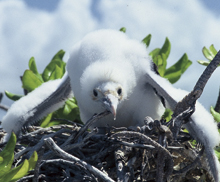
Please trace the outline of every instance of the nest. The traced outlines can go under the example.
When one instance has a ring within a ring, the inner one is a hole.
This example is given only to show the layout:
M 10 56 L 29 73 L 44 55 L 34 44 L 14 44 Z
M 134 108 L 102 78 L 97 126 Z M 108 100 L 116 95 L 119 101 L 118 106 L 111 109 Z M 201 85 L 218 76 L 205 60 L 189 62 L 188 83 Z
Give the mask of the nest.
M 171 130 L 166 125 L 163 121 L 154 121 L 147 116 L 144 126 L 129 128 L 119 128 L 109 127 L 95 128 L 91 131 L 87 130 L 89 124 L 82 127 L 77 124 L 69 125 L 59 125 L 48 128 L 41 128 L 36 126 L 26 127 L 28 133 L 20 135 L 15 150 L 15 160 L 14 165 L 16 166 L 32 155 L 35 150 L 38 154 L 38 161 L 34 170 L 30 171 L 28 175 L 18 181 L 47 181 L 89 181 L 93 182 L 102 181 L 140 181 L 153 182 L 168 181 L 172 182 L 201 181 L 211 181 L 212 179 L 208 172 L 208 166 L 203 153 L 204 148 L 198 144 L 194 146 L 189 141 L 191 138 L 188 133 L 181 131 L 178 134 L 178 138 L 174 140 Z M 107 114 L 106 112 L 95 116 L 87 123 L 95 122 L 98 118 L 103 117 Z

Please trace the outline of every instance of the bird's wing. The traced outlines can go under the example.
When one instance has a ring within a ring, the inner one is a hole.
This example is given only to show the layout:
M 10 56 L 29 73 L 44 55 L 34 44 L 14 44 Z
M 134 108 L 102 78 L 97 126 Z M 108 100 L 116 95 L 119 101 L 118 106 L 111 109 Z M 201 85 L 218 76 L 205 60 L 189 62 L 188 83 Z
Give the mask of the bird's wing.
M 196 110 L 189 120 L 185 125 L 191 136 L 199 142 L 203 144 L 204 145 L 207 159 L 210 169 L 210 171 L 216 181 L 219 181 L 219 169 L 220 169 L 218 160 L 216 156 L 215 155 L 214 150 L 213 148 L 220 143 L 220 138 L 217 127 L 216 123 L 210 113 L 209 114 L 201 104 L 197 102 L 196 105 Z M 178 101 L 182 100 L 184 96 L 186 96 L 188 93 L 182 90 L 177 89 L 173 87 L 162 78 L 157 75 L 151 74 L 152 75 L 146 74 L 146 80 L 157 92 L 160 96 L 164 97 L 170 107 L 170 109 L 174 110 L 176 106 Z M 157 84 L 160 83 L 162 84 Z
M 69 78 L 66 73 L 62 79 L 55 80 L 44 83 L 33 91 L 24 97 L 23 97 L 14 103 L 3 118 L 2 121 L 1 126 L 7 133 L 6 138 L 5 136 L 4 141 L 8 140 L 12 131 L 14 131 L 17 136 L 23 127 L 34 123 L 38 121 L 44 117 L 48 114 L 62 107 L 66 99 L 72 96 L 72 91 L 70 86 L 70 82 Z

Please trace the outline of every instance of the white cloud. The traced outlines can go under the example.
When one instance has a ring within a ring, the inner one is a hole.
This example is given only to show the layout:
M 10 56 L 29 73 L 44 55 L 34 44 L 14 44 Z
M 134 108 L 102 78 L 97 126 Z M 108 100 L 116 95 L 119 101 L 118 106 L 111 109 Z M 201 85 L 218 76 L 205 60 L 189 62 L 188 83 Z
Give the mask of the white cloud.
M 14 93 L 22 94 L 21 83 L 19 78 L 27 68 L 30 57 L 34 56 L 41 72 L 52 57 L 58 50 L 63 49 L 67 51 L 75 42 L 80 40 L 85 34 L 95 29 L 96 23 L 91 16 L 89 11 L 90 3 L 88 0 L 83 2 L 75 1 L 74 2 L 66 0 L 62 1 L 55 12 L 48 12 L 29 8 L 23 1 L 11 0 L 0 1 L 0 41 L 1 39 L 0 48 L 1 61 L 0 72 L 0 91 L 8 90 Z M 4 99 L 3 103 L 9 104 L 10 103 L 8 99 Z
M 0 91 L 8 90 L 15 93 L 22 93 L 21 85 L 19 77 L 27 67 L 29 58 L 33 55 L 41 72 L 45 66 L 56 52 L 60 49 L 68 51 L 70 47 L 87 33 L 96 29 L 105 28 L 111 28 L 118 29 L 124 25 L 127 29 L 127 33 L 129 36 L 140 40 L 149 33 L 153 35 L 150 50 L 161 46 L 167 35 L 170 39 L 172 46 L 171 54 L 169 59 L 170 65 L 180 58 L 185 51 L 194 63 L 184 76 L 176 85 L 176 86 L 190 90 L 199 76 L 204 67 L 197 64 L 195 60 L 204 59 L 201 50 L 203 46 L 208 46 L 213 43 L 216 48 L 220 49 L 220 19 L 202 5 L 199 0 L 192 1 L 190 0 L 183 1 L 163 0 L 158 1 L 150 0 L 145 1 L 127 0 L 119 0 L 115 1 L 109 0 L 93 1 L 89 0 L 81 1 L 64 0 L 59 3 L 58 8 L 52 12 L 29 8 L 22 0 L 2 0 L 0 3 L 0 56 Z M 214 104 L 220 83 L 218 80 L 220 73 L 215 73 L 203 95 L 201 101 L 207 108 L 210 104 Z M 5 98 L 2 103 L 9 104 L 10 102 Z M 93 12 L 102 16 L 97 18 Z M 91 11 L 91 7 L 95 8 L 95 10 Z M 92 6 L 91 3 L 96 3 Z

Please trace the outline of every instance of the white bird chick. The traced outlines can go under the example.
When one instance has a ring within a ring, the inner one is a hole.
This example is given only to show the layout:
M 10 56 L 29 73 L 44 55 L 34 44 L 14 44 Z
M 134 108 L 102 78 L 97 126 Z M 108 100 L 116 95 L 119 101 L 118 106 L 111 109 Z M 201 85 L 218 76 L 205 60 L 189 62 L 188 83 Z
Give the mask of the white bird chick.
M 2 121 L 2 126 L 10 136 L 11 131 L 20 131 L 22 126 L 30 124 L 32 120 L 35 121 L 46 115 L 45 108 L 49 111 L 53 111 L 59 103 L 71 95 L 70 84 L 79 107 L 81 119 L 84 123 L 90 119 L 94 114 L 109 110 L 112 114 L 105 117 L 94 123 L 92 127 L 109 125 L 112 126 L 130 126 L 143 125 L 145 116 L 149 116 L 155 119 L 160 119 L 165 110 L 163 101 L 173 109 L 178 101 L 179 101 L 188 93 L 175 88 L 165 79 L 156 74 L 153 63 L 149 57 L 144 44 L 138 41 L 129 39 L 124 33 L 113 30 L 101 30 L 89 34 L 81 41 L 75 45 L 67 63 L 67 68 L 68 76 L 65 76 L 62 81 L 58 84 L 54 92 L 49 95 L 46 99 L 44 98 L 36 104 L 26 106 L 24 110 L 20 107 L 25 99 L 22 99 L 15 103 L 16 107 L 11 108 Z M 205 146 L 205 150 L 211 172 L 216 182 L 219 181 L 219 164 L 214 152 L 213 147 L 219 144 L 220 139 L 217 127 L 212 116 L 197 102 L 195 112 L 190 119 L 186 126 L 192 136 Z M 34 90 L 28 97 L 30 99 L 36 95 Z M 14 114 L 14 108 L 19 110 L 18 115 Z M 46 86 L 44 85 L 35 90 L 39 93 L 41 88 Z M 62 93 L 63 89 L 65 89 L 66 93 Z
M 25 96 L 21 98 L 12 105 L 5 116 L 3 117 L 1 125 L 3 129 L 8 133 L 3 140 L 7 142 L 10 137 L 12 130 L 17 136 L 21 131 L 22 127 L 30 125 L 35 123 L 44 117 L 48 114 L 58 109 L 64 105 L 66 99 L 73 96 L 69 83 L 69 78 L 66 73 L 63 78 L 64 79 L 60 79 L 49 81 L 44 83 L 33 91 L 29 93 Z
M 74 47 L 73 51 L 67 64 L 67 70 L 70 78 L 73 91 L 79 105 L 81 120 L 85 122 L 95 113 L 100 113 L 107 109 L 112 112 L 113 116 L 110 115 L 96 122 L 93 126 L 103 126 L 110 125 L 118 127 L 119 126 L 129 126 L 144 125 L 144 117 L 148 115 L 156 119 L 159 119 L 164 111 L 164 108 L 159 98 L 156 94 L 152 86 L 148 85 L 144 79 L 144 75 L 147 71 L 151 71 L 151 64 L 145 47 L 137 41 L 128 39 L 123 33 L 111 30 L 101 30 L 90 34 Z M 102 45 L 105 41 L 105 46 Z

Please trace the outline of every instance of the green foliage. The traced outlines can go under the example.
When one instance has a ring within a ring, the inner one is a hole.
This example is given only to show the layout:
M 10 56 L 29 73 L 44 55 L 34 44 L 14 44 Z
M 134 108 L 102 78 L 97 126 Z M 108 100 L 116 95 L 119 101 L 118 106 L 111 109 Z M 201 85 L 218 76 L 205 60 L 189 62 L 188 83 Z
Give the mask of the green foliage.
M 211 105 L 210 111 L 216 122 L 220 122 L 220 113 L 216 112 L 212 106 Z
M 28 161 L 29 162 L 29 166 L 28 171 L 35 169 L 36 164 L 38 159 L 38 156 L 36 151 L 34 151 L 32 155 Z
M 51 113 L 47 115 L 41 122 L 40 126 L 44 128 L 48 127 L 48 125 L 50 122 L 52 118 L 53 114 L 54 113 Z
M 35 73 L 30 70 L 25 70 L 25 71 L 22 77 L 23 88 L 27 90 L 29 92 L 33 91 L 34 89 L 38 87 L 43 83 L 38 77 Z
M 164 113 L 162 117 L 162 118 L 166 120 L 166 122 L 170 121 L 172 117 L 173 111 L 167 108 L 166 108 Z
M 146 46 L 147 48 L 149 46 L 151 39 L 152 35 L 151 37 L 151 34 L 150 34 L 146 36 L 142 41 Z
M 65 66 L 66 64 L 62 59 L 65 53 L 63 50 L 60 50 L 52 59 L 50 63 L 47 65 L 42 74 L 43 79 L 45 82 L 49 80 L 53 80 L 57 79 L 62 78 L 63 74 L 64 76 L 65 70 Z
M 220 152 L 217 150 L 215 150 L 215 153 L 217 157 L 219 162 L 220 162 Z
M 187 54 L 184 54 L 176 63 L 167 69 L 166 70 L 164 76 L 166 78 L 172 83 L 174 83 L 178 81 L 183 73 L 187 70 L 187 69 L 192 63 L 188 58 Z
M 65 68 L 66 64 L 63 60 L 63 57 L 65 53 L 62 49 L 55 54 L 55 55 L 49 63 L 44 70 L 42 74 L 39 73 L 36 64 L 34 57 L 31 57 L 28 64 L 29 68 L 29 69 L 25 71 L 22 77 L 22 87 L 29 92 L 33 91 L 36 88 L 43 84 L 43 83 L 48 81 L 62 78 L 65 73 Z M 54 124 L 65 124 L 68 122 L 60 121 L 55 121 L 50 123 L 51 119 L 54 118 L 61 118 L 71 120 L 75 120 L 79 122 L 80 122 L 79 111 L 79 109 L 75 98 L 71 98 L 66 101 L 64 106 L 60 109 L 51 114 L 50 114 L 41 121 L 41 126 L 44 127 L 48 127 L 53 125 Z M 5 91 L 6 96 L 14 101 L 20 99 L 23 95 L 19 95 L 13 94 L 7 91 Z
M 7 172 L 10 170 L 14 159 L 14 152 L 16 141 L 16 135 L 13 133 L 12 133 L 8 143 L 7 144 L 3 150 L 0 154 L 2 161 L 0 164 L 0 177 L 1 177 Z
M 38 156 L 36 151 L 34 152 L 29 160 L 26 159 L 23 163 L 18 166 L 14 168 L 12 168 L 12 164 L 14 159 L 14 151 L 16 143 L 16 136 L 13 132 L 8 142 L 3 150 L 0 154 L 0 181 L 10 182 L 14 182 L 26 175 L 28 172 L 29 171 L 35 168 L 36 163 L 38 159 Z
M 168 79 L 171 83 L 174 83 L 178 81 L 182 75 L 192 63 L 188 58 L 187 54 L 185 53 L 175 64 L 168 68 L 166 68 L 167 66 L 167 60 L 169 56 L 171 48 L 171 44 L 168 38 L 166 38 L 162 48 L 157 48 L 150 52 L 149 55 L 152 57 L 153 61 L 157 66 L 159 74 L 163 77 Z M 147 43 L 146 45 L 148 48 L 150 42 L 148 39 Z M 150 35 L 148 35 L 148 38 L 149 40 Z
M 29 69 L 38 77 L 41 82 L 44 82 L 41 75 L 39 74 L 37 68 L 36 63 L 34 57 L 31 57 L 29 61 Z
M 162 47 L 163 48 L 156 48 L 149 53 L 149 54 L 152 58 L 153 62 L 157 65 L 158 71 L 160 75 L 161 76 L 168 79 L 171 84 L 172 82 L 172 84 L 178 81 L 182 75 L 192 63 L 188 58 L 187 54 L 185 53 L 175 64 L 168 68 L 166 68 L 167 66 L 167 60 L 169 56 L 171 48 L 171 44 L 168 38 L 166 37 L 165 41 Z M 152 36 L 151 34 L 147 35 L 142 41 L 146 46 L 147 49 L 149 47 Z M 125 33 L 127 28 L 123 27 L 119 30 Z
M 213 43 L 209 48 L 208 50 L 206 47 L 203 47 L 202 51 L 204 56 L 207 57 L 205 58 L 209 60 L 208 61 L 200 60 L 197 61 L 198 63 L 205 66 L 209 65 L 209 64 L 213 59 L 217 53 L 217 51 L 214 46 Z
M 126 32 L 126 28 L 124 27 L 122 27 L 119 31 L 126 33 L 124 32 Z
M 18 100 L 22 97 L 24 96 L 20 95 L 19 95 L 8 92 L 10 91 L 5 91 L 5 95 L 10 99 L 14 101 Z

